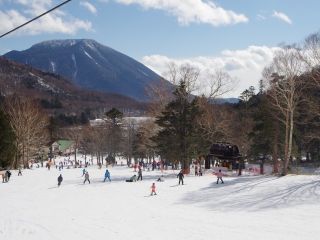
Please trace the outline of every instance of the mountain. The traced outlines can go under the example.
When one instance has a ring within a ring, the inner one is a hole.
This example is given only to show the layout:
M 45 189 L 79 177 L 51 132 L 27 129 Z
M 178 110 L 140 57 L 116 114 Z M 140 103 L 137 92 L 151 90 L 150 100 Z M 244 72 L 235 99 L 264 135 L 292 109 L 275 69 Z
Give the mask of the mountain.
M 216 98 L 218 99 L 214 99 L 210 102 L 214 103 L 219 104 L 235 104 L 239 103 L 239 99 L 237 98 Z
M 44 72 L 35 69 L 29 66 L 13 62 L 1 57 L 0 58 L 0 100 L 14 94 L 21 96 L 38 100 L 42 107 L 50 114 L 57 114 L 78 115 L 82 112 L 86 111 L 97 112 L 104 112 L 113 107 L 118 108 L 123 111 L 138 112 L 142 111 L 146 108 L 145 104 L 128 97 L 117 94 L 105 93 L 83 89 L 77 86 L 73 83 L 58 75 L 52 73 Z
M 140 101 L 145 101 L 150 98 L 147 92 L 148 86 L 155 85 L 162 81 L 161 77 L 145 66 L 137 61 L 111 48 L 104 46 L 93 40 L 83 39 L 77 40 L 55 40 L 42 42 L 34 45 L 29 49 L 22 51 L 12 51 L 5 54 L 4 57 L 13 61 L 29 65 L 40 70 L 57 74 L 71 80 L 79 86 L 84 88 L 128 96 Z M 168 87 L 171 85 L 167 82 Z

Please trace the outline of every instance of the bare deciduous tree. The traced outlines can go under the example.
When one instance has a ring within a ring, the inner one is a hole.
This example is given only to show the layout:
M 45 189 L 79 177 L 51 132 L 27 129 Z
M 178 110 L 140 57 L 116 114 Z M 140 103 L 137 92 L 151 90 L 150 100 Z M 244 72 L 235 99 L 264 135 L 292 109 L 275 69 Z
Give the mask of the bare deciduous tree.
M 304 64 L 301 60 L 299 49 L 288 47 L 277 52 L 271 65 L 264 70 L 264 75 L 268 81 L 269 90 L 268 91 L 272 104 L 276 111 L 279 111 L 280 115 L 279 120 L 285 125 L 285 135 L 284 158 L 283 175 L 287 175 L 288 166 L 290 157 L 292 157 L 293 135 L 295 120 L 295 112 L 297 106 L 301 100 L 302 92 L 304 86 L 303 82 L 299 80 L 299 76 L 304 72 Z
M 75 126 L 66 129 L 62 129 L 63 134 L 61 134 L 65 136 L 65 138 L 66 138 L 73 141 L 74 157 L 75 165 L 73 166 L 77 167 L 78 164 L 77 159 L 77 152 L 79 149 L 80 148 L 83 137 L 83 130 L 81 126 Z
M 198 80 L 200 73 L 199 69 L 189 64 L 184 64 L 179 66 L 174 63 L 170 63 L 168 66 L 168 71 L 163 74 L 169 82 L 173 84 L 173 86 L 177 86 L 180 82 L 184 82 L 186 85 L 187 92 L 190 96 L 195 93 L 199 90 L 199 85 Z M 156 85 L 149 86 L 149 90 L 151 97 L 153 101 L 150 108 L 150 112 L 152 116 L 156 116 L 164 110 L 164 108 L 173 98 L 173 93 L 174 89 L 170 89 L 165 82 L 165 79 Z
M 304 44 L 303 51 L 301 51 L 301 58 L 306 64 L 307 70 L 312 73 L 311 77 L 314 81 L 314 85 L 315 83 L 316 87 L 320 88 L 320 32 L 312 34 L 306 38 Z
M 218 97 L 220 97 L 229 92 L 233 90 L 234 86 L 234 79 L 232 79 L 230 75 L 222 69 L 217 69 L 212 73 L 208 73 L 206 78 L 200 83 L 200 91 L 202 91 L 204 96 L 205 96 L 209 99 L 214 99 Z
M 14 165 L 17 166 L 22 163 L 25 168 L 29 167 L 28 163 L 32 156 L 33 158 L 40 148 L 44 147 L 48 139 L 48 133 L 47 128 L 49 123 L 48 118 L 46 114 L 42 112 L 40 108 L 35 101 L 29 99 L 25 99 L 15 96 L 13 96 L 6 99 L 4 107 L 5 111 L 8 115 L 11 126 L 16 136 L 16 145 L 18 152 Z

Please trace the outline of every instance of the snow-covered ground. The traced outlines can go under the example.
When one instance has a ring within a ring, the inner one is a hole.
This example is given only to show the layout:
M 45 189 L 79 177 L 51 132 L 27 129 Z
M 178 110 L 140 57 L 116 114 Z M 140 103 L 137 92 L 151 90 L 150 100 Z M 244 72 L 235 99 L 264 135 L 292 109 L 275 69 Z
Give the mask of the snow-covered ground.
M 127 183 L 123 180 L 133 175 L 133 170 L 126 167 L 118 167 L 109 168 L 113 182 L 102 182 L 105 168 L 99 170 L 96 166 L 92 166 L 88 168 L 91 179 L 91 184 L 83 184 L 82 169 L 65 169 L 60 172 L 54 168 L 49 171 L 44 168 L 23 171 L 23 176 L 17 176 L 17 172 L 13 171 L 10 183 L 0 184 L 0 217 L 0 240 L 96 240 L 101 239 L 120 240 L 133 239 L 142 240 L 168 240 L 172 239 L 197 240 L 207 239 L 240 240 L 260 239 L 277 240 L 320 240 L 320 176 L 288 176 L 279 178 L 272 176 L 254 176 L 232 177 L 225 178 L 225 184 L 216 185 L 214 176 L 207 171 L 206 176 L 196 177 L 191 175 L 185 177 L 185 185 L 179 187 L 175 172 L 171 170 L 165 172 L 165 182 L 156 182 L 156 178 L 162 173 L 158 171 L 150 172 L 143 172 L 144 177 L 143 182 Z M 152 181 L 156 183 L 158 196 L 149 196 Z M 57 188 L 57 177 L 61 172 L 64 178 L 61 187 Z

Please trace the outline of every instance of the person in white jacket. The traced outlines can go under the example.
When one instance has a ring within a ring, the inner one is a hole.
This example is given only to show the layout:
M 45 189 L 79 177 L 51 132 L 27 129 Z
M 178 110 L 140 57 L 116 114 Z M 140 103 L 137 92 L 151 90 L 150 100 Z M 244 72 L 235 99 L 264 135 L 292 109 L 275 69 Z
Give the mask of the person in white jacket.
M 216 173 L 217 177 L 217 181 L 216 184 L 220 183 L 219 182 L 219 180 L 220 178 L 222 185 L 224 182 L 222 178 L 223 175 L 220 168 L 217 174 Z

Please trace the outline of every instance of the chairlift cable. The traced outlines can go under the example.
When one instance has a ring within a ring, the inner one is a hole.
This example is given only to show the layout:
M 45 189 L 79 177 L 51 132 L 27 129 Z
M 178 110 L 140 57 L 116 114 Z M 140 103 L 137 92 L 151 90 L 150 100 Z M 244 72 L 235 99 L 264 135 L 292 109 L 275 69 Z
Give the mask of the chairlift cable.
M 65 4 L 71 1 L 72 0 L 67 0 L 49 10 L 36 17 L 21 25 L 1 35 L 0 38 L 1 38 L 13 32 L 26 25 L 47 14 L 51 12 Z

